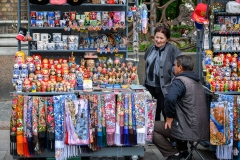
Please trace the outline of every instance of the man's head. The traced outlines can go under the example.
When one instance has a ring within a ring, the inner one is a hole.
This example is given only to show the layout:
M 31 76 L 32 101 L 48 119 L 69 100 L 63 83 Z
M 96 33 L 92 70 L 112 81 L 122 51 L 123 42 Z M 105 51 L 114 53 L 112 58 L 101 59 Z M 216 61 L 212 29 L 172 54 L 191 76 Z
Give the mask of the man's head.
M 181 55 L 177 57 L 174 63 L 174 74 L 176 75 L 182 73 L 184 71 L 192 71 L 193 69 L 194 64 L 192 58 L 189 56 L 185 55 Z

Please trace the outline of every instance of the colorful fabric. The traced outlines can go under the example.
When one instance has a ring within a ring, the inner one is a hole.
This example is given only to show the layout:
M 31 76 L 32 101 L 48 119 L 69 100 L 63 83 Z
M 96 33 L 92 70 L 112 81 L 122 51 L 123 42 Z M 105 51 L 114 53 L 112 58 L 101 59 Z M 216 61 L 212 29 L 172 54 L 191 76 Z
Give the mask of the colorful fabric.
M 124 94 L 124 145 L 129 146 L 130 146 L 129 137 L 129 96 L 128 94 Z
M 120 98 L 121 103 L 120 108 L 121 106 L 120 111 L 120 141 L 121 145 L 124 145 L 124 114 L 125 108 L 124 110 L 125 102 L 125 98 L 124 94 L 121 94 L 121 100 Z
M 49 151 L 53 151 L 55 149 L 54 145 L 55 139 L 54 131 L 55 129 L 54 114 L 53 97 L 47 97 L 47 116 L 46 120 L 47 132 L 47 136 L 48 140 L 47 147 Z
M 63 141 L 64 135 L 63 131 L 64 111 L 64 107 L 63 109 L 61 104 L 62 100 L 62 96 L 54 96 L 53 98 L 54 104 L 54 108 L 55 116 L 54 114 L 55 124 L 55 157 L 57 160 L 61 160 L 62 159 L 64 155 L 63 154 L 64 145 Z
M 155 118 L 156 106 L 157 103 L 156 100 L 152 99 L 153 100 L 148 99 L 146 104 L 148 117 L 147 120 L 147 130 L 146 141 L 152 142 L 152 139 L 154 127 Z
M 132 119 L 133 133 L 133 144 L 136 145 L 137 145 L 137 132 L 136 127 L 137 129 L 136 121 L 136 117 L 135 102 L 135 93 L 132 93 L 131 97 L 132 95 Z
M 132 121 L 133 123 L 132 114 L 133 114 L 132 111 L 132 95 L 130 94 L 128 94 L 128 116 L 129 128 L 128 126 L 129 130 L 128 132 L 129 134 L 129 142 L 131 146 L 134 145 L 133 140 L 133 126 L 131 125 L 133 125 Z
M 106 123 L 106 118 L 105 103 L 105 99 L 103 95 L 101 97 L 101 104 L 102 118 L 102 147 L 106 147 L 107 145 L 107 138 Z
M 23 146 L 24 154 L 25 157 L 29 157 L 30 156 L 28 147 L 27 136 L 26 137 L 27 133 L 27 117 L 28 101 L 29 97 L 28 96 L 24 96 L 24 103 L 23 116 L 24 132 L 24 142 Z
M 44 152 L 45 147 L 46 135 L 46 117 L 45 110 L 47 103 L 47 97 L 39 97 L 39 101 L 38 114 L 38 132 L 39 144 L 39 148 L 40 152 Z
M 238 141 L 238 118 L 239 114 L 238 105 L 238 96 L 234 96 L 234 101 L 233 116 L 234 116 L 233 119 L 234 117 L 233 122 L 233 127 L 234 125 L 233 132 L 233 140 Z
M 145 121 L 146 120 L 145 117 L 146 117 L 145 114 L 145 105 L 146 107 L 145 101 L 146 103 L 145 97 L 145 93 L 141 92 L 137 93 L 135 93 L 135 113 L 136 123 L 137 139 L 137 143 L 141 145 L 144 145 L 145 143 L 145 134 L 146 136 Z
M 98 147 L 103 147 L 103 141 L 102 126 L 102 104 L 101 95 L 94 95 L 97 96 L 97 100 L 98 108 L 97 107 L 98 111 L 98 121 L 97 134 L 98 138 L 97 138 L 98 140 L 98 144 L 97 142 Z
M 24 142 L 24 136 L 23 119 L 24 97 L 22 95 L 18 95 L 18 100 L 16 109 L 17 117 L 17 124 L 16 122 L 17 130 L 16 134 L 17 146 L 17 151 L 18 155 L 23 156 L 24 156 L 24 150 L 23 146 Z
M 12 155 L 16 155 L 16 137 L 17 125 L 16 127 L 17 121 L 17 108 L 18 96 L 15 94 L 13 94 L 12 105 L 11 117 L 10 122 L 10 154 Z
M 120 116 L 121 118 L 120 114 L 122 106 L 122 97 L 121 93 L 118 93 L 117 95 L 117 99 L 116 114 L 116 128 L 115 135 L 115 139 L 114 141 L 115 145 L 120 146 L 121 146 L 121 139 L 120 126 L 120 122 L 121 124 L 120 119 L 121 119 Z
M 115 101 L 115 94 L 105 94 L 104 97 L 105 106 L 105 110 L 106 116 L 105 114 L 106 124 L 107 140 L 107 142 L 108 146 L 112 146 L 114 143 L 114 137 L 116 121 L 115 112 L 115 108 L 116 110 L 115 106 L 116 102 Z
M 237 106 L 238 110 L 238 130 L 237 131 L 238 133 L 237 138 L 238 136 L 238 141 L 240 141 L 240 97 L 238 94 L 237 99 L 237 104 L 238 108 Z
M 98 149 L 97 144 L 97 124 L 98 126 L 97 118 L 98 114 L 97 113 L 97 107 L 98 109 L 97 102 L 97 97 L 93 95 L 91 95 L 90 97 L 89 95 L 90 105 L 90 109 L 91 125 L 91 131 L 92 137 L 91 148 L 94 152 L 95 151 Z
M 32 113 L 32 124 L 33 140 L 34 150 L 38 155 L 40 152 L 39 146 L 38 133 L 38 110 L 39 100 L 37 96 L 33 96 L 33 100 Z
M 26 136 L 28 144 L 28 148 L 29 152 L 30 155 L 34 154 L 33 140 L 33 136 L 32 121 L 32 114 L 33 100 L 32 96 L 29 96 L 28 100 L 27 113 L 26 131 Z

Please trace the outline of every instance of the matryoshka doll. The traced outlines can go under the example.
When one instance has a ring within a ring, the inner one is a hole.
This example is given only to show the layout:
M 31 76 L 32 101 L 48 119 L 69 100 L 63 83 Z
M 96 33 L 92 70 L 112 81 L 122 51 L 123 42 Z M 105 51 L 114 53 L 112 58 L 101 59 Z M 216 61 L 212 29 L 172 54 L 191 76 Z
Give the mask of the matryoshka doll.
M 37 64 L 41 64 L 41 58 L 42 60 L 41 55 L 37 54 L 36 54 L 34 55 L 33 56 L 34 64 L 36 65 Z
M 60 70 L 56 70 L 57 77 L 56 78 L 57 82 L 61 82 L 63 80 L 62 77 L 62 71 Z
M 25 64 L 25 53 L 22 51 L 17 51 L 15 54 L 15 63 L 16 63 L 21 66 L 24 62 Z
M 32 89 L 31 81 L 27 78 L 25 78 L 23 84 L 23 91 L 26 92 L 30 92 Z
M 34 63 L 33 57 L 31 56 L 27 56 L 26 59 L 25 63 L 28 65 L 30 63 Z
M 36 64 L 35 65 L 35 74 L 40 74 L 41 72 L 41 65 L 42 64 L 38 63 Z
M 47 58 L 44 58 L 42 61 L 42 68 L 49 68 L 49 62 Z
M 43 68 L 42 70 L 43 80 L 44 82 L 48 82 L 49 80 L 49 72 L 48 68 Z

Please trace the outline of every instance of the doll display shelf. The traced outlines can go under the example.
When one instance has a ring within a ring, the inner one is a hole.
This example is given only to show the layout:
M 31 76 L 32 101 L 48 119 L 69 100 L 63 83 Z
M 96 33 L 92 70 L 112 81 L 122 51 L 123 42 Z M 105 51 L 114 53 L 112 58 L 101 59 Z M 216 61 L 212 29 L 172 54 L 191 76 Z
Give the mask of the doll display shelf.
M 86 3 L 82 3 L 81 6 L 97 6 L 112 7 L 112 6 L 117 7 L 115 6 L 123 7 L 127 6 L 127 2 L 126 4 L 100 4 Z M 67 3 L 63 4 L 59 6 L 72 6 Z M 45 5 L 49 6 L 57 6 L 49 3 Z M 40 5 L 34 4 L 29 4 L 32 6 L 38 6 Z

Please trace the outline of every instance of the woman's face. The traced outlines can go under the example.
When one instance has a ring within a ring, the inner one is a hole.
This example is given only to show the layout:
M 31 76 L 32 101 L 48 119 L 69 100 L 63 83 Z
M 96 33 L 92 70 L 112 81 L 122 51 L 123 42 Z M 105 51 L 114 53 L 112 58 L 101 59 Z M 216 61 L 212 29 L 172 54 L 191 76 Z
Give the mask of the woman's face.
M 164 46 L 168 40 L 166 36 L 162 33 L 160 32 L 156 32 L 155 37 L 154 35 L 154 39 L 156 47 L 160 47 L 159 48 Z

